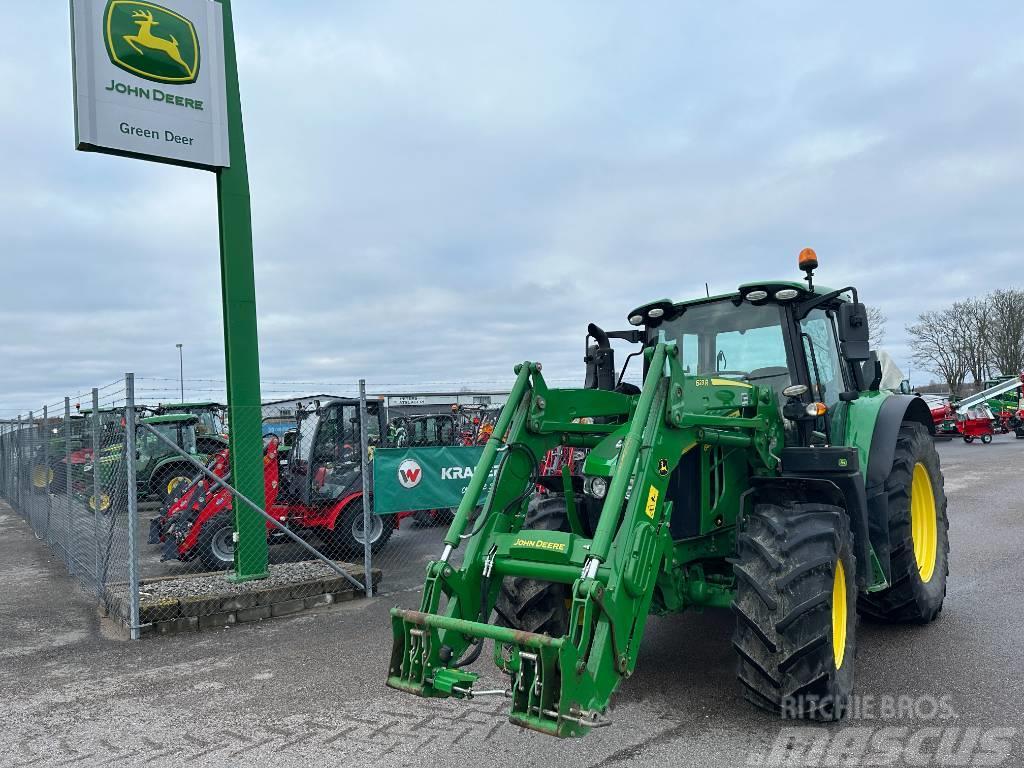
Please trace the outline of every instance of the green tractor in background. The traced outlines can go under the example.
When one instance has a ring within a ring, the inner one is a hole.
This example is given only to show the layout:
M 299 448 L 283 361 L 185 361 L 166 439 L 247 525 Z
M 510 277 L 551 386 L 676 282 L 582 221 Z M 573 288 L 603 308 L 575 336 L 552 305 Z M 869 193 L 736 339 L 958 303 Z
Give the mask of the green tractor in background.
M 946 589 L 948 543 L 946 501 L 929 408 L 920 398 L 880 390 L 881 368 L 868 343 L 867 312 L 853 287 L 832 291 L 812 284 L 817 257 L 807 248 L 799 256 L 808 283 L 769 281 L 745 284 L 734 293 L 677 303 L 660 299 L 628 314 L 633 330 L 609 332 L 589 326 L 585 389 L 549 388 L 537 362 L 517 365 L 515 384 L 444 541 L 440 559 L 429 563 L 419 610 L 392 609 L 393 647 L 387 685 L 423 697 L 507 696 L 512 723 L 556 736 L 577 736 L 609 723 L 610 697 L 634 670 L 648 616 L 706 608 L 732 609 L 739 687 L 750 702 L 781 715 L 826 720 L 842 718 L 854 688 L 858 614 L 883 622 L 925 624 L 940 615 Z M 539 460 L 559 445 L 588 450 L 580 470 L 564 467 L 560 476 L 538 477 Z M 476 690 L 479 673 L 469 670 L 487 640 L 494 642 L 494 662 L 509 681 L 499 690 Z M 611 338 L 633 343 L 643 370 L 642 387 L 627 384 L 615 367 Z M 496 462 L 498 475 L 485 499 L 484 482 Z
M 48 419 L 46 423 L 39 424 L 37 428 L 40 432 L 32 461 L 31 480 L 33 488 L 39 492 L 62 493 L 66 488 L 68 452 L 75 458 L 89 442 L 90 437 L 88 420 L 80 413 L 72 413 L 68 423 L 69 441 L 65 436 L 63 417 Z
M 137 428 L 136 441 L 136 487 L 139 500 L 153 495 L 164 502 L 173 496 L 175 490 L 188 484 L 200 472 L 181 455 L 172 451 L 147 430 Z M 122 426 L 119 441 L 108 445 L 102 449 L 98 458 L 84 465 L 81 472 L 73 477 L 72 486 L 76 495 L 80 497 L 91 511 L 107 512 L 114 505 L 122 505 L 127 497 L 123 432 Z M 198 450 L 196 429 L 200 419 L 193 414 L 171 413 L 141 419 L 139 423 L 149 425 L 188 454 L 195 460 L 205 464 L 209 455 Z M 100 490 L 98 499 L 95 494 L 93 475 L 96 471 L 100 477 Z
M 154 415 L 180 414 L 195 415 L 198 420 L 195 428 L 198 452 L 202 454 L 211 455 L 228 447 L 227 426 L 227 407 L 223 404 L 211 401 L 198 402 L 160 403 L 154 410 Z

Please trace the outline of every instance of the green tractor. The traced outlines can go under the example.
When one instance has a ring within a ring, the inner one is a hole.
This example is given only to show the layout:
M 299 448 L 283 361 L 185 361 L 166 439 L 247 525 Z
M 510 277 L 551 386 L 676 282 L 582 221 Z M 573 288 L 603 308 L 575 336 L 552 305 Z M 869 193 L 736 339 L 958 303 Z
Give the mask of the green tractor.
M 198 420 L 195 427 L 198 453 L 211 455 L 228 447 L 226 416 L 227 410 L 226 406 L 220 403 L 209 401 L 197 402 L 161 403 L 154 410 L 155 415 L 180 414 L 188 414 L 195 415 Z
M 647 617 L 708 608 L 732 609 L 739 689 L 755 705 L 786 716 L 830 721 L 844 716 L 854 688 L 858 615 L 885 622 L 924 624 L 938 617 L 945 596 L 948 545 L 946 502 L 929 409 L 920 398 L 880 390 L 881 369 L 868 344 L 867 312 L 853 287 L 830 291 L 812 284 L 817 257 L 807 248 L 799 257 L 807 281 L 746 283 L 733 293 L 683 302 L 653 301 L 627 315 L 633 330 L 608 332 L 589 326 L 586 388 L 549 388 L 537 362 L 517 365 L 515 383 L 449 530 L 439 559 L 429 563 L 419 610 L 392 609 L 393 645 L 387 685 L 419 696 L 464 699 L 492 693 L 510 699 L 510 722 L 554 736 L 578 736 L 611 722 L 606 713 L 612 696 L 636 665 Z M 588 450 L 580 470 L 539 478 L 540 458 L 559 445 Z M 637 344 L 643 386 L 629 385 L 615 367 L 610 338 Z M 469 670 L 487 640 L 493 641 L 495 665 L 508 677 L 505 686 L 478 690 L 479 672 Z M 489 494 L 481 493 L 493 465 L 498 471 Z
M 136 446 L 136 487 L 139 500 L 153 495 L 165 502 L 174 495 L 175 490 L 188 484 L 198 472 L 192 464 L 168 448 L 147 430 L 137 429 Z M 83 499 L 90 510 L 98 509 L 105 514 L 113 504 L 123 504 L 127 493 L 124 456 L 123 429 L 122 425 L 120 440 L 103 448 L 98 459 L 85 464 L 72 483 L 75 493 Z M 199 462 L 205 463 L 209 455 L 198 451 L 196 429 L 199 419 L 195 414 L 171 413 L 141 419 L 139 423 L 149 425 Z M 100 472 L 100 498 L 95 498 L 93 472 Z
M 82 414 L 72 413 L 68 422 L 68 435 L 70 439 L 66 440 L 63 418 L 54 418 L 39 426 L 39 437 L 32 461 L 31 480 L 33 488 L 40 492 L 63 493 L 66 487 L 68 453 L 72 454 L 72 465 L 83 448 L 89 444 L 89 425 L 87 420 Z

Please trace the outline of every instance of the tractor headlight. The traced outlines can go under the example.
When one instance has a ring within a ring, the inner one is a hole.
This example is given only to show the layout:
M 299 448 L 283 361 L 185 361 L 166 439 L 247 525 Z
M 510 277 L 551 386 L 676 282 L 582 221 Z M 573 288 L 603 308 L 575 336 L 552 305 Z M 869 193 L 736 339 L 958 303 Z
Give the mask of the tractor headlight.
M 594 477 L 585 479 L 584 489 L 587 494 L 598 499 L 603 499 L 607 493 L 608 485 L 608 479 L 604 477 Z

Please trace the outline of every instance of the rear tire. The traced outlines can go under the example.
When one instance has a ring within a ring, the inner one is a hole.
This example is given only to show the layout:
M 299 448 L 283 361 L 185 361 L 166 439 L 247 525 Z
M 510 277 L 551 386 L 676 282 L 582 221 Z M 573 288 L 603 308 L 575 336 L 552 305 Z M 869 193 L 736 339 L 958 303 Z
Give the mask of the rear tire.
M 972 436 L 964 436 L 963 438 L 964 442 L 969 444 L 974 442 L 974 437 Z
M 782 716 L 828 721 L 842 718 L 853 690 L 856 641 L 856 565 L 848 519 L 841 508 L 825 504 L 788 502 L 784 505 L 760 503 L 746 519 L 738 540 L 738 557 L 733 563 L 738 587 L 732 607 L 737 620 L 733 643 L 739 657 L 737 674 L 746 700 Z
M 545 582 L 521 577 L 505 577 L 502 582 L 495 607 L 499 624 L 519 630 L 558 637 L 564 636 L 568 629 L 568 610 L 566 603 L 570 597 L 570 587 L 565 584 Z M 521 530 L 570 531 L 564 499 L 560 496 L 540 496 L 531 501 Z
M 876 621 L 900 623 L 927 623 L 935 619 L 941 611 L 946 591 L 949 552 L 947 506 L 939 457 L 926 428 L 915 422 L 904 422 L 899 431 L 892 469 L 885 483 L 888 498 L 891 553 L 891 584 L 886 590 L 862 595 L 857 606 L 862 615 Z
M 992 435 L 983 435 L 981 438 L 981 442 L 984 444 L 989 444 L 991 443 L 993 439 Z
M 158 497 L 162 503 L 166 504 L 174 495 L 175 491 L 186 487 L 191 482 L 192 478 L 186 470 L 182 468 L 176 467 L 161 474 L 157 479 L 155 484 Z

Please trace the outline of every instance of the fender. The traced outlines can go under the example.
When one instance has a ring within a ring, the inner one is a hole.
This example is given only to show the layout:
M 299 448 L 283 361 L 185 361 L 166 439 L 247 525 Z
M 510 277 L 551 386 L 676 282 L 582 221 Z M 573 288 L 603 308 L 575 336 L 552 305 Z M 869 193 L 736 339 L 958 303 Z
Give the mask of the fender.
M 793 474 L 788 474 L 778 477 L 752 477 L 750 481 L 755 501 L 764 501 L 782 506 L 787 502 L 821 502 L 842 508 L 846 513 L 853 536 L 853 544 L 857 570 L 856 578 L 859 588 L 865 589 L 871 580 L 871 551 L 872 541 L 865 499 L 863 481 L 854 463 L 852 471 L 830 473 L 826 476 L 816 477 L 802 474 L 803 466 Z M 799 451 L 814 449 L 795 449 Z
M 168 467 L 179 468 L 183 470 L 182 474 L 190 478 L 195 476 L 200 473 L 196 468 L 179 458 L 175 456 L 165 458 L 159 461 L 153 468 L 149 475 L 148 483 L 150 484 L 165 471 Z
M 896 441 L 901 424 L 905 421 L 915 421 L 926 427 L 932 436 L 936 433 L 930 409 L 921 397 L 909 395 L 892 395 L 883 401 L 878 411 L 871 439 L 866 480 L 869 496 L 874 486 L 884 483 L 891 469 L 895 451 Z
M 885 398 L 877 409 L 873 422 L 867 457 L 865 480 L 870 538 L 880 565 L 887 580 L 891 582 L 891 543 L 889 537 L 889 521 L 888 498 L 885 488 L 885 481 L 891 471 L 899 429 L 904 421 L 917 422 L 926 427 L 931 435 L 935 435 L 935 426 L 930 409 L 925 401 L 918 396 L 904 395 L 892 395 Z
M 326 510 L 324 514 L 319 521 L 330 530 L 334 529 L 338 518 L 342 512 L 349 504 L 362 497 L 362 490 L 351 493 L 344 497 Z

